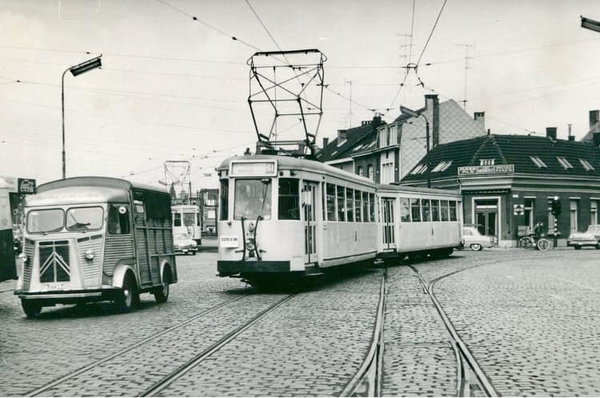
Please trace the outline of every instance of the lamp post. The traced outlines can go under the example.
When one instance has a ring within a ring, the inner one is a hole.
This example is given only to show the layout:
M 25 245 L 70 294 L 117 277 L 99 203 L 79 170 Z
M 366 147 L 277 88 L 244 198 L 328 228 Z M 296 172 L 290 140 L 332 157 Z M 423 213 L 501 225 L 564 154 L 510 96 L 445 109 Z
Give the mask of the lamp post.
M 406 114 L 413 117 L 423 117 L 426 123 L 426 154 L 428 154 L 430 150 L 430 130 L 429 126 L 430 126 L 429 122 L 426 116 L 411 109 L 400 105 L 400 109 L 401 113 Z M 427 183 L 427 187 L 431 187 L 431 181 L 429 177 L 428 176 Z
M 65 118 L 64 95 L 64 80 L 66 73 L 70 71 L 73 76 L 77 76 L 81 74 L 97 68 L 101 68 L 101 60 L 102 54 L 101 56 L 96 57 L 74 66 L 69 67 L 64 71 L 62 75 L 61 86 L 61 97 L 62 119 L 62 179 L 66 179 L 66 162 L 65 139 Z

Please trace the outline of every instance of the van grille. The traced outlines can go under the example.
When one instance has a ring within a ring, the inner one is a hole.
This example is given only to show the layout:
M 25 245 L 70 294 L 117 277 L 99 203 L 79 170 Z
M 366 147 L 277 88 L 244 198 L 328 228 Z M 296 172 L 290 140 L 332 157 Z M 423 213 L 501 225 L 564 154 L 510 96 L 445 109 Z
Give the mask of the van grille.
M 70 281 L 70 270 L 69 247 L 69 243 L 65 240 L 60 241 L 42 242 L 39 243 L 40 275 L 40 282 L 46 283 L 51 282 L 63 282 Z

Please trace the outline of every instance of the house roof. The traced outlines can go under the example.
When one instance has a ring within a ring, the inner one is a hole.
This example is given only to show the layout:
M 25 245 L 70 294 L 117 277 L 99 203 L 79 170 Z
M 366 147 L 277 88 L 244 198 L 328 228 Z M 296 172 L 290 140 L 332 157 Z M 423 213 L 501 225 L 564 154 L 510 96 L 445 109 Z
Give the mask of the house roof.
M 540 174 L 570 176 L 587 176 L 600 177 L 600 150 L 589 142 L 562 140 L 552 140 L 546 137 L 542 137 L 518 135 L 488 135 L 439 145 L 432 149 L 411 171 L 402 181 L 409 181 L 457 176 L 459 167 L 470 166 L 480 166 L 480 159 L 494 159 L 494 165 L 514 165 L 514 173 L 527 174 Z M 424 165 L 428 167 L 423 170 Z
M 380 117 L 376 117 L 371 121 L 365 122 L 360 126 L 345 130 L 346 139 L 340 142 L 339 135 L 326 146 L 319 151 L 316 156 L 316 160 L 323 162 L 331 161 L 344 158 L 355 155 L 356 153 L 361 152 L 370 146 L 374 146 L 377 135 L 377 127 L 385 123 Z

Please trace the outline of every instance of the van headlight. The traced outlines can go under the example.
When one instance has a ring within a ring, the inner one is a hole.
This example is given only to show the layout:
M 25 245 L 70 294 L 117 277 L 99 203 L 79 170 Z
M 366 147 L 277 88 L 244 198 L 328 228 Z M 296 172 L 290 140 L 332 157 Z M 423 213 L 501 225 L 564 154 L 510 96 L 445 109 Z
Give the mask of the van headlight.
M 29 261 L 29 260 L 28 256 L 24 253 L 23 252 L 19 254 L 18 257 L 23 263 L 23 264 L 27 264 Z
M 93 250 L 89 249 L 85 251 L 85 258 L 88 260 L 93 260 L 95 256 Z

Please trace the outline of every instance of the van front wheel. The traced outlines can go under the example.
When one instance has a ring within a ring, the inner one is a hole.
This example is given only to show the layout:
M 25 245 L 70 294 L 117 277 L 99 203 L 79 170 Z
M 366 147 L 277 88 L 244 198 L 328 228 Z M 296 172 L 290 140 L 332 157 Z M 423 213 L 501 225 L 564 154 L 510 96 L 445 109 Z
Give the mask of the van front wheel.
M 132 310 L 139 299 L 137 289 L 135 282 L 131 276 L 126 276 L 125 280 L 124 280 L 122 289 L 119 293 L 115 301 L 115 305 L 118 311 L 122 313 L 126 313 Z
M 21 299 L 21 302 L 22 308 L 24 312 L 28 318 L 34 318 L 38 316 L 41 312 L 42 308 L 42 305 L 37 302 L 37 300 L 25 299 Z

